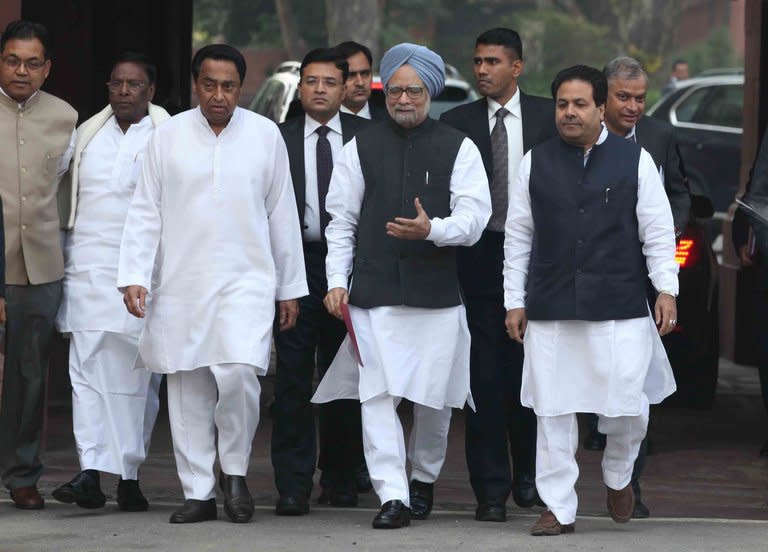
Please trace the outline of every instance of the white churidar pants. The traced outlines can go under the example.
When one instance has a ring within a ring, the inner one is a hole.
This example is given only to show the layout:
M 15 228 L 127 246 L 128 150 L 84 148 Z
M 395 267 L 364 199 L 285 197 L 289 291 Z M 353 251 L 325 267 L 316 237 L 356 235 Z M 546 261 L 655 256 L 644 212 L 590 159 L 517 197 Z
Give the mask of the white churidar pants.
M 570 524 L 575 522 L 578 501 L 574 486 L 579 475 L 579 471 L 575 456 L 579 441 L 576 414 L 567 414 L 556 416 L 537 416 L 536 486 L 540 497 L 561 524 Z M 607 436 L 606 444 L 601 465 L 605 485 L 615 490 L 624 489 L 630 482 L 634 464 L 638 454 L 640 444 L 646 433 L 649 419 L 649 406 L 647 397 L 643 394 L 641 415 L 635 416 L 607 417 L 599 414 L 598 430 Z
M 73 428 L 81 469 L 92 469 L 119 475 L 124 479 L 137 479 L 139 468 L 146 457 L 159 406 L 158 392 L 162 376 L 135 366 L 138 358 L 138 342 L 136 338 L 125 334 L 101 331 L 76 331 L 71 334 L 69 365 L 73 402 Z
M 216 432 L 218 429 L 218 448 L 219 460 L 222 471 L 229 475 L 246 476 L 253 440 L 260 416 L 259 406 L 260 386 L 255 366 L 245 364 L 228 363 L 199 368 L 189 371 L 180 371 L 167 375 L 169 416 L 178 475 L 186 499 L 208 500 L 215 497 L 216 477 L 214 473 L 214 464 L 216 457 Z
M 406 454 L 403 429 L 396 410 L 401 398 L 383 394 L 361 403 L 364 453 L 373 487 L 382 504 L 392 500 L 399 500 L 409 507 L 409 479 L 406 472 Z M 414 403 L 414 424 L 410 435 L 407 459 L 411 464 L 411 478 L 425 483 L 434 483 L 438 477 L 445 460 L 448 434 L 452 410 L 449 406 L 442 409 L 435 409 Z

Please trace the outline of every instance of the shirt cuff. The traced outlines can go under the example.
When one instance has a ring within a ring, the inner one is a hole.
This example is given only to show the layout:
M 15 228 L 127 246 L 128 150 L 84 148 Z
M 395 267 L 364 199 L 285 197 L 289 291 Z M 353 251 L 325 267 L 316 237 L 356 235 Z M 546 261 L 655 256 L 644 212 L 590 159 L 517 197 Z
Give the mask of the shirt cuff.
M 277 287 L 275 296 L 277 301 L 283 301 L 297 299 L 305 296 L 309 294 L 306 280 L 294 283 Z
M 147 290 L 149 290 L 149 285 L 143 277 L 135 275 L 129 275 L 117 281 L 117 288 L 120 293 L 125 293 L 126 289 L 130 286 L 134 286 L 135 285 L 143 287 Z
M 327 277 L 328 284 L 328 290 L 336 288 L 342 288 L 348 290 L 347 276 L 340 274 L 334 274 Z
M 434 218 L 430 219 L 431 228 L 426 240 L 431 241 L 437 245 L 444 239 L 446 230 L 447 223 L 441 218 Z

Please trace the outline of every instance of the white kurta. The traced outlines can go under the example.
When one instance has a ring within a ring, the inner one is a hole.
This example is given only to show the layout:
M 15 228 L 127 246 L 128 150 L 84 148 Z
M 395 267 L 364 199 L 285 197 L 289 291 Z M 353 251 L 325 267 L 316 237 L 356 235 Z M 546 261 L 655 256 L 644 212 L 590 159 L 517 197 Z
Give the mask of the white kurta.
M 141 285 L 152 293 L 146 314 L 146 325 L 140 337 L 139 351 L 149 370 L 161 373 L 192 370 L 206 366 L 234 363 L 254 365 L 262 375 L 268 366 L 275 301 L 293 299 L 307 294 L 300 230 L 285 145 L 276 125 L 267 119 L 237 107 L 227 126 L 217 137 L 198 107 L 177 115 L 158 128 L 149 143 L 142 172 L 127 218 L 121 245 L 117 286 Z
M 647 318 L 596 322 L 582 321 L 529 321 L 525 337 L 525 357 L 522 378 L 521 401 L 523 405 L 533 408 L 538 416 L 555 416 L 576 412 L 592 412 L 608 416 L 637 416 L 642 412 L 643 392 L 651 403 L 658 403 L 676 390 L 672 370 L 650 312 Z M 674 230 L 671 209 L 656 167 L 650 155 L 643 149 L 638 166 L 638 196 L 636 210 L 639 235 L 650 278 L 655 288 L 677 294 L 678 288 Z M 531 156 L 537 154 L 535 149 L 524 156 L 517 177 L 511 185 L 506 231 L 504 272 L 505 306 L 507 310 L 525 306 L 526 284 L 534 227 L 529 190 Z M 607 132 L 604 128 L 598 143 L 605 140 Z
M 470 338 L 463 304 L 456 307 L 436 309 L 417 308 L 405 306 L 386 306 L 367 309 L 350 307 L 350 315 L 356 332 L 363 367 L 359 367 L 351 353 L 347 337 L 312 400 L 320 403 L 342 398 L 355 398 L 362 402 L 382 394 L 403 398 L 439 410 L 447 406 L 461 408 L 468 401 L 472 406 L 469 381 L 469 360 Z M 426 238 L 439 246 L 470 246 L 479 239 L 491 213 L 491 206 L 486 175 L 478 149 L 470 139 L 464 139 L 454 163 L 450 183 L 450 217 L 432 218 L 430 235 Z M 329 288 L 347 288 L 348 279 L 352 271 L 357 229 L 365 188 L 356 142 L 352 140 L 344 148 L 342 157 L 335 165 L 326 204 L 332 219 L 326 231 L 328 254 L 326 261 Z
M 116 332 L 138 337 L 144 321 L 129 314 L 124 306 L 121 295 L 115 288 L 121 240 L 126 217 L 141 169 L 144 150 L 154 128 L 151 119 L 147 116 L 123 133 L 113 115 L 94 136 L 83 151 L 80 159 L 77 215 L 74 228 L 67 236 L 64 249 L 65 273 L 62 302 L 57 317 L 57 326 L 60 332 L 89 331 L 98 330 Z

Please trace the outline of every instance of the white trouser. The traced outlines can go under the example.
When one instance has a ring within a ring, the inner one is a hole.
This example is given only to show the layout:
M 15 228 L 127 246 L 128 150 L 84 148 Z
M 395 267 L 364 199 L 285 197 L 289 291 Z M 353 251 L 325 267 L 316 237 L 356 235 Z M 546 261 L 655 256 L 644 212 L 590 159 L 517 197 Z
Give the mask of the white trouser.
M 216 477 L 214 473 L 214 464 L 216 457 L 216 430 L 218 430 L 218 448 L 219 460 L 222 471 L 229 475 L 246 476 L 252 443 L 259 420 L 260 385 L 254 365 L 229 363 L 168 374 L 167 379 L 169 416 L 178 475 L 186 499 L 208 500 L 215 497 Z
M 409 507 L 409 479 L 406 473 L 406 456 L 403 429 L 396 410 L 401 398 L 383 394 L 363 402 L 361 406 L 362 416 L 364 455 L 373 487 L 382 504 L 392 500 L 399 500 Z M 426 483 L 434 483 L 439 475 L 445 459 L 452 408 L 434 409 L 414 403 L 414 424 L 410 435 L 407 459 L 412 466 L 411 478 Z
M 159 406 L 158 392 L 162 376 L 148 372 L 141 367 L 134 369 L 138 356 L 138 339 L 125 334 L 99 331 L 78 331 L 71 334 L 69 368 L 72 389 L 73 427 L 81 469 L 92 469 L 119 475 L 124 479 L 137 479 L 139 468 L 146 457 Z
M 578 501 L 574 486 L 579 474 L 575 456 L 579 440 L 576 413 L 557 416 L 537 416 L 536 487 L 541 499 L 552 512 L 561 524 L 570 524 L 575 522 Z M 611 489 L 620 490 L 630 484 L 634 463 L 637 457 L 641 442 L 646 434 L 649 416 L 648 398 L 643 395 L 642 413 L 638 416 L 607 417 L 599 415 L 598 430 L 607 436 L 602 462 L 603 481 Z

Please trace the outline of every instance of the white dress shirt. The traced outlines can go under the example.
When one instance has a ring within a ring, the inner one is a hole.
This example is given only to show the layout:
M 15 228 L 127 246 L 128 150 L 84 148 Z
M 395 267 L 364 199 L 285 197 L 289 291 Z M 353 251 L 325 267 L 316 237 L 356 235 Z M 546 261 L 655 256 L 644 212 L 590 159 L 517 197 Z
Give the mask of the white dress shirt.
M 305 114 L 304 140 L 305 203 L 303 238 L 304 242 L 321 242 L 321 235 L 320 212 L 318 190 L 316 149 L 319 136 L 316 131 L 322 124 Z M 343 146 L 343 137 L 340 117 L 337 112 L 326 124 L 331 130 L 326 136 L 329 141 L 334 162 L 340 157 Z

